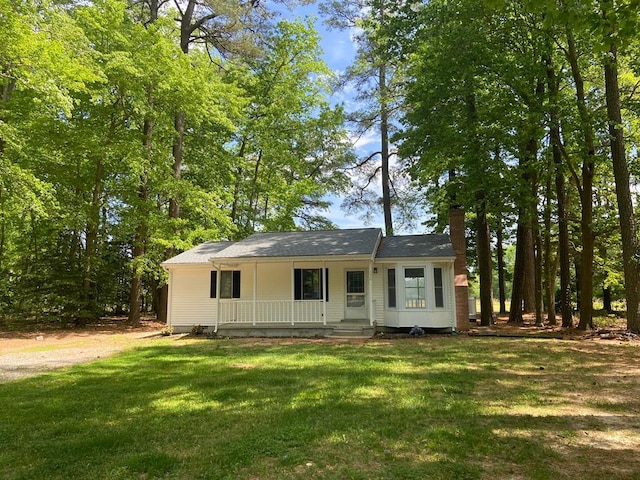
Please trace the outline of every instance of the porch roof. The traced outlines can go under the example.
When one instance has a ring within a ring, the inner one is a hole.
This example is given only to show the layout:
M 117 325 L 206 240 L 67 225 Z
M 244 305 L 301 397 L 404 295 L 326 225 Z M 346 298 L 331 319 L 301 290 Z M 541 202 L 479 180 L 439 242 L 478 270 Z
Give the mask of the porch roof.
M 455 258 L 455 252 L 451 243 L 449 236 L 445 234 L 424 234 L 422 235 L 414 235 L 392 236 L 383 238 L 380 247 L 376 256 L 377 259 L 406 258 Z

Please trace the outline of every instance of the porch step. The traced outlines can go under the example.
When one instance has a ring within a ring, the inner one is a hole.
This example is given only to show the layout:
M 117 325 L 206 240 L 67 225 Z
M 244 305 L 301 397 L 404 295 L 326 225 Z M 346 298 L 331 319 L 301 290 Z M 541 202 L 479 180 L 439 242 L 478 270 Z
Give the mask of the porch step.
M 371 321 L 367 318 L 355 319 L 350 319 L 352 318 L 346 319 L 346 318 L 340 320 L 340 324 L 352 326 L 352 325 L 369 326 Z
M 335 326 L 331 332 L 326 335 L 329 338 L 371 338 L 375 333 L 375 327 L 368 325 L 348 323 L 342 323 Z

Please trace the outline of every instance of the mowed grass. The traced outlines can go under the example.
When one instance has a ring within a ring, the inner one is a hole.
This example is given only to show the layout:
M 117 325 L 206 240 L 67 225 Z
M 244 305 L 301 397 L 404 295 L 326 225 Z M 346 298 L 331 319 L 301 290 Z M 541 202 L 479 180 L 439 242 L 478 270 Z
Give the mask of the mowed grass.
M 437 336 L 417 339 L 338 343 L 321 341 L 251 340 L 197 340 L 163 341 L 102 360 L 0 385 L 0 479 L 562 479 L 640 479 L 640 354 L 637 346 L 586 342 Z

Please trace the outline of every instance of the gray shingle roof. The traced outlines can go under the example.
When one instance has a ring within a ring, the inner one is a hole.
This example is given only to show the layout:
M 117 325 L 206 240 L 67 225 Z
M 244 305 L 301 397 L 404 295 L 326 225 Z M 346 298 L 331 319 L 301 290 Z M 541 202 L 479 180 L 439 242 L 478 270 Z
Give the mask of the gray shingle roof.
M 455 252 L 451 243 L 449 236 L 445 234 L 427 234 L 423 235 L 414 235 L 385 237 L 382 242 L 378 252 L 376 258 L 380 259 L 384 258 L 437 257 L 455 257 Z
M 206 242 L 163 262 L 163 265 L 190 264 L 205 264 L 216 258 L 260 258 L 350 256 L 372 256 L 375 250 L 382 231 L 377 228 L 295 232 L 257 233 L 237 242 L 224 241 L 220 242 Z M 395 236 L 383 238 L 376 255 L 377 259 L 421 257 L 431 258 L 456 257 L 448 235 L 440 234 L 424 235 Z
M 210 241 L 211 242 L 206 242 L 167 260 L 162 264 L 204 264 L 209 263 L 210 258 L 217 255 L 221 251 L 234 244 L 234 242 L 228 241 L 222 241 L 218 242 Z
M 381 232 L 379 228 L 365 228 L 363 229 L 347 229 L 343 230 L 291 232 L 263 233 L 256 233 L 241 241 L 237 242 L 215 256 L 225 258 L 254 258 L 332 256 L 358 255 L 371 256 L 375 252 Z

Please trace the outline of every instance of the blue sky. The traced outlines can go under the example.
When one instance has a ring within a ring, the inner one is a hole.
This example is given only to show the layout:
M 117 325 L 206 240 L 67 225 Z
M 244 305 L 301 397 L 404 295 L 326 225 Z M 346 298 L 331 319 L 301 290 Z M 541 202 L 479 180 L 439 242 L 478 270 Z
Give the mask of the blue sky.
M 334 29 L 328 30 L 324 24 L 322 18 L 318 12 L 317 3 L 295 8 L 292 14 L 287 12 L 286 16 L 302 18 L 311 17 L 315 18 L 315 26 L 321 37 L 320 45 L 323 51 L 323 58 L 326 64 L 335 72 L 343 72 L 351 63 L 355 56 L 356 50 L 349 31 Z M 322 213 L 340 228 L 358 228 L 365 225 L 359 215 L 349 216 L 339 208 L 343 199 L 331 195 L 328 199 L 332 204 L 331 210 Z M 371 135 L 364 135 L 356 144 L 356 149 L 360 150 L 361 154 L 366 155 L 375 147 L 372 143 L 377 141 L 375 132 Z M 381 215 L 375 215 L 372 220 L 366 226 L 384 228 L 384 221 Z M 335 103 L 350 102 L 348 91 L 344 93 L 336 95 Z

